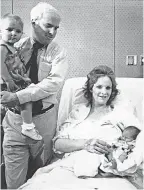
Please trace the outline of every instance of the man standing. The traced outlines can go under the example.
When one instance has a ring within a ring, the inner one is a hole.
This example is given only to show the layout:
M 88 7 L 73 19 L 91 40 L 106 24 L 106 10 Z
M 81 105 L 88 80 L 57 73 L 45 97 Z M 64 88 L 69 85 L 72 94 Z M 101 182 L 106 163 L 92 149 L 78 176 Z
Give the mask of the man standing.
M 53 137 L 55 132 L 56 122 L 56 110 L 54 106 L 57 102 L 56 98 L 58 90 L 59 90 L 66 75 L 67 71 L 66 53 L 64 49 L 60 47 L 57 43 L 53 42 L 53 40 L 55 37 L 61 20 L 58 12 L 55 8 L 48 4 L 43 2 L 41 2 L 31 9 L 31 17 L 32 33 L 31 37 L 25 38 L 18 42 L 16 46 L 20 49 L 21 57 L 26 67 L 27 72 L 32 82 L 27 88 L 14 93 L 2 91 L 1 94 L 1 103 L 5 105 L 9 108 L 3 121 L 4 133 L 5 131 L 4 138 L 3 147 L 5 163 L 6 180 L 8 189 L 16 189 L 25 182 L 28 168 L 28 163 L 30 155 L 35 151 L 34 148 L 36 145 L 29 138 L 22 135 L 21 130 L 22 119 L 20 115 L 16 110 L 10 108 L 19 104 L 21 105 L 27 102 L 33 102 L 33 121 L 35 124 L 37 129 L 43 138 L 44 142 L 44 150 L 41 157 L 42 161 L 41 167 L 50 161 L 52 153 L 52 146 L 51 141 Z

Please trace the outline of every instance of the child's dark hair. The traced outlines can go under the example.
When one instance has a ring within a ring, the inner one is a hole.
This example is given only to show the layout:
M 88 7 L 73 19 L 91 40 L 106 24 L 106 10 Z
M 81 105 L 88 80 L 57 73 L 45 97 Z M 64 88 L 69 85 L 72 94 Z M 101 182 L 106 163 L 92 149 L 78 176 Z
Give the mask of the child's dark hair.
M 134 126 L 129 126 L 124 129 L 125 131 L 129 130 L 129 131 L 132 135 L 133 139 L 135 140 L 140 132 L 140 130 Z
M 11 19 L 17 21 L 21 26 L 23 29 L 23 25 L 24 25 L 22 20 L 19 16 L 12 14 L 8 13 L 4 15 L 1 19 L 1 24 L 2 24 L 4 20 L 8 18 L 9 19 Z

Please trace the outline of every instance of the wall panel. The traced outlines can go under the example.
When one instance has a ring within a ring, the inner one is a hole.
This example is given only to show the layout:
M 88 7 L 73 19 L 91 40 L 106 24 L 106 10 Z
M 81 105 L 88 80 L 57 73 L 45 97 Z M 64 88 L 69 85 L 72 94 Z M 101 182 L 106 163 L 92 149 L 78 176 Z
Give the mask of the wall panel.
M 59 30 L 56 39 L 60 44 L 66 48 L 68 52 L 68 56 L 69 70 L 68 77 L 79 76 L 84 76 L 96 65 L 101 64 L 105 64 L 115 68 L 116 76 L 123 77 L 143 77 L 143 68 L 140 64 L 140 56 L 143 52 L 143 0 L 109 0 L 111 1 L 103 0 L 64 0 L 60 1 L 54 0 L 49 0 L 48 2 L 55 6 L 60 12 L 62 17 L 62 22 Z M 24 32 L 25 32 L 24 36 L 30 35 L 30 17 L 29 15 L 31 8 L 39 2 L 39 0 L 1 0 L 1 16 L 12 11 L 16 14 L 20 15 L 24 21 Z M 138 62 L 136 66 L 126 66 L 126 55 L 138 55 Z M 13 1 L 13 7 L 11 6 Z
M 116 75 L 120 77 L 143 77 L 143 66 L 140 65 L 140 57 L 143 53 L 143 0 L 115 0 L 115 67 Z M 138 60 L 137 65 L 131 66 L 126 65 L 126 56 L 128 55 L 136 55 L 138 56 Z
M 113 0 L 99 0 L 64 0 L 60 1 L 54 0 L 47 1 L 54 6 L 59 10 L 62 17 L 62 22 L 59 29 L 56 39 L 59 43 L 67 49 L 68 55 L 69 72 L 67 77 L 81 76 L 85 76 L 91 69 L 97 65 L 101 64 L 105 64 L 110 66 L 110 67 L 114 68 L 114 59 L 113 55 L 114 49 L 114 20 L 113 13 L 114 15 L 113 6 Z M 25 25 L 25 33 L 30 35 L 30 20 L 29 13 L 32 7 L 40 1 L 37 0 L 14 0 L 14 13 L 20 15 L 24 21 Z
M 3 15 L 8 13 L 12 13 L 12 0 L 1 0 L 1 5 L 0 3 L 1 8 L 0 6 L 1 12 L 1 16 L 3 16 Z

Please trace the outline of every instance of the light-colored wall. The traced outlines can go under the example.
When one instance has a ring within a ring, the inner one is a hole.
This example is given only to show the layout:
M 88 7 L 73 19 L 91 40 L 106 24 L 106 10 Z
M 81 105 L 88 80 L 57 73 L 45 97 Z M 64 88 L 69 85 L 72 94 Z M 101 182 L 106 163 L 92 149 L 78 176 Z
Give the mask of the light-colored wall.
M 1 7 L 0 6 L 1 10 L 0 8 L 1 13 L 1 16 L 7 13 L 12 13 L 12 0 L 1 0 L 1 5 L 0 3 Z
M 140 63 L 140 57 L 143 53 L 143 0 L 115 0 L 115 67 L 116 75 L 122 77 L 142 77 L 143 75 L 143 67 Z M 126 63 L 126 56 L 129 55 L 137 55 L 137 65 L 131 66 L 127 66 Z
M 62 18 L 62 22 L 60 26 L 56 40 L 63 46 L 67 49 L 68 53 L 69 72 L 67 77 L 81 76 L 85 76 L 91 69 L 97 65 L 102 64 L 106 64 L 115 69 L 116 76 L 123 77 L 143 77 L 143 68 L 140 64 L 139 59 L 142 54 L 143 50 L 143 28 L 142 30 L 143 23 L 142 6 L 143 0 L 88 0 L 90 1 L 84 0 L 49 0 L 48 2 L 58 9 L 60 11 Z M 2 15 L 8 12 L 13 11 L 14 14 L 18 14 L 24 21 L 25 26 L 24 30 L 26 35 L 30 35 L 30 18 L 29 13 L 32 7 L 37 4 L 40 0 L 1 0 L 2 4 L 1 9 Z M 138 55 L 138 62 L 136 66 L 126 66 L 126 55 Z

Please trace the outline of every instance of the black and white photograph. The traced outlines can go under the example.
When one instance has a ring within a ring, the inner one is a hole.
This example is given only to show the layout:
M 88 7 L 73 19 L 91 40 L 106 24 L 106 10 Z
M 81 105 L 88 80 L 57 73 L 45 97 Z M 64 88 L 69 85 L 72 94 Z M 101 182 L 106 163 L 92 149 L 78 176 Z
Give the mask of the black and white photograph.
M 144 132 L 144 82 L 143 78 L 144 70 L 143 45 L 143 0 L 1 0 L 0 8 L 1 12 L 0 25 L 0 56 L 1 60 L 0 79 L 1 88 L 0 92 L 1 128 L 1 162 L 0 168 L 1 176 L 0 189 L 35 190 L 135 190 L 144 189 L 143 181 L 144 177 L 144 150 L 143 146 Z

